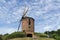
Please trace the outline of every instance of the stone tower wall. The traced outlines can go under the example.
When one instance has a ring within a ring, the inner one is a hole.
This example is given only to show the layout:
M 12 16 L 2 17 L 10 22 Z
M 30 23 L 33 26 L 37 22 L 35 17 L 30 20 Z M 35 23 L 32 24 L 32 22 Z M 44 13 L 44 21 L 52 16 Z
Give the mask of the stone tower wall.
M 22 32 L 26 32 L 26 34 L 33 34 L 34 32 L 34 19 L 30 17 L 26 17 L 22 19 Z M 29 23 L 29 18 L 30 20 L 30 26 Z

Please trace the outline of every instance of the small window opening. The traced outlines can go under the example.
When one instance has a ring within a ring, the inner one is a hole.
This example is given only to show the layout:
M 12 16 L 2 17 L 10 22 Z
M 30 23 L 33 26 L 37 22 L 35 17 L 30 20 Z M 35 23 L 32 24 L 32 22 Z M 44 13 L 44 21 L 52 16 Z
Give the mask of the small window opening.
M 31 22 L 29 18 L 29 25 L 31 25 Z
M 22 31 L 25 32 L 25 30 Z

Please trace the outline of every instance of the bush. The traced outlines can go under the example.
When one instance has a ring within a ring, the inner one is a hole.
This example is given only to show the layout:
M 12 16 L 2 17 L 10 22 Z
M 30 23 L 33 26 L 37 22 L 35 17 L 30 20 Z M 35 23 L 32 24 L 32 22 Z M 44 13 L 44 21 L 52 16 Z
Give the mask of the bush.
M 7 40 L 7 38 L 9 34 L 7 33 L 8 34 L 4 34 L 2 38 L 4 39 L 2 40 Z
M 45 34 L 40 34 L 40 37 L 49 37 Z
M 34 34 L 40 37 L 47 37 L 47 35 L 45 34 L 40 33 L 36 33 Z
M 51 36 L 49 37 L 56 39 L 56 34 L 51 34 Z
M 5 36 L 10 35 L 7 33 L 5 34 L 3 35 Z
M 2 40 L 2 37 L 0 37 L 0 40 Z
M 56 38 L 55 36 L 56 40 L 60 40 L 60 36 L 56 36 Z
M 40 36 L 41 33 L 34 33 L 35 35 Z
M 4 40 L 15 38 L 20 38 L 25 37 L 25 33 L 21 32 L 14 32 L 14 33 L 4 36 Z

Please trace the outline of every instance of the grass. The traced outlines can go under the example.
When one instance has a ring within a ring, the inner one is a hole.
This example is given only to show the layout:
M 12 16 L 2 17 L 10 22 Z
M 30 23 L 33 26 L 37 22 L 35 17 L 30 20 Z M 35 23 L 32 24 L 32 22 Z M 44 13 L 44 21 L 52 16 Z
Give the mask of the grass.
M 27 38 L 19 38 L 9 39 L 12 40 L 33 40 L 33 38 L 25 37 Z M 42 37 L 35 39 L 37 40 L 53 40 L 55 39 L 49 38 L 40 38 Z
M 56 40 L 52 38 L 47 38 L 47 35 L 42 33 L 34 33 L 36 37 L 36 40 Z M 33 40 L 33 38 L 30 37 L 18 37 L 18 38 L 16 37 L 15 38 L 9 39 L 8 40 Z M 13 36 L 13 37 L 16 36 L 17 34 L 16 33 L 14 33 L 13 35 L 10 35 L 10 36 Z M 21 35 L 20 33 L 18 33 L 18 36 L 19 34 Z M 15 36 L 14 34 L 16 34 Z
M 9 39 L 12 40 L 32 40 L 32 38 L 15 38 L 13 39 Z

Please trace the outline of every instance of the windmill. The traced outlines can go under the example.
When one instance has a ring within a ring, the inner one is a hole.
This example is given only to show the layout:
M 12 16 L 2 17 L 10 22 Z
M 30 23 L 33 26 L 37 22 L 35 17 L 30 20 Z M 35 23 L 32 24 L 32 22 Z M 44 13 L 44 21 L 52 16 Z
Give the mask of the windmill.
M 25 32 L 27 37 L 32 37 L 34 33 L 34 19 L 31 17 L 27 17 L 26 15 L 28 11 L 29 8 L 25 8 L 25 9 L 22 16 L 18 27 L 18 32 L 21 24 L 22 24 L 22 32 Z

